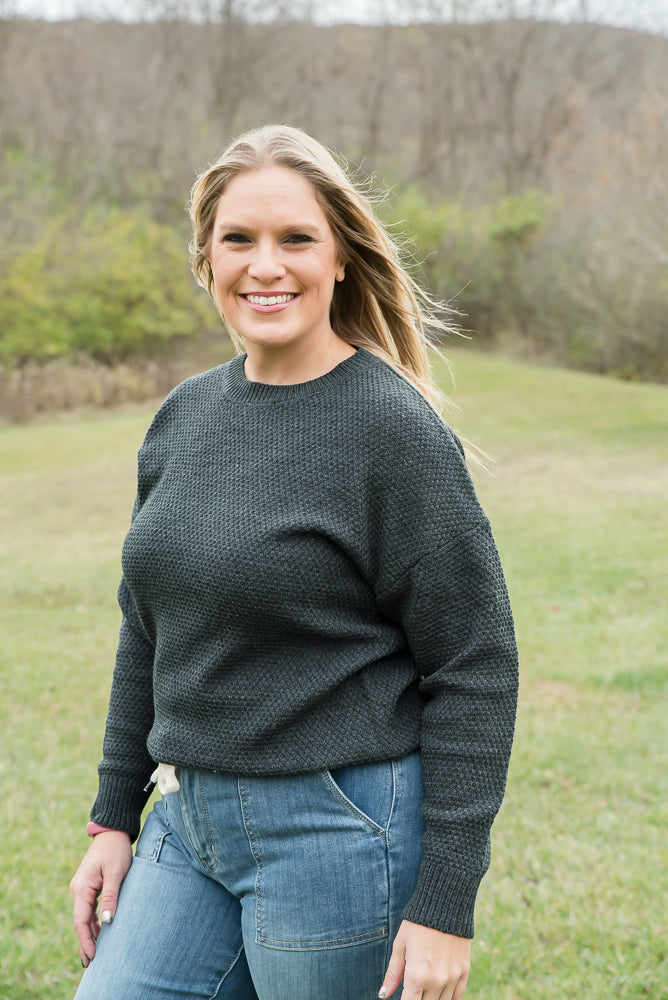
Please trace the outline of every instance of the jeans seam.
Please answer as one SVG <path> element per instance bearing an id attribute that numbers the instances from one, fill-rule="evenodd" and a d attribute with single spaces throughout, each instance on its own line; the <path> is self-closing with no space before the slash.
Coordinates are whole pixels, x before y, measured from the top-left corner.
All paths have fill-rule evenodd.
<path id="1" fill-rule="evenodd" d="M 394 813 L 397 795 L 397 778 L 396 763 L 392 760 L 392 799 L 390 811 L 387 824 L 385 846 L 386 873 L 387 889 L 387 900 L 386 923 L 388 938 L 386 949 L 386 957 L 385 968 L 388 966 L 393 945 L 391 937 L 392 909 L 392 889 L 393 885 L 392 870 L 392 866 L 390 854 L 390 828 Z"/>
<path id="2" fill-rule="evenodd" d="M 231 973 L 244 951 L 244 945 L 242 944 L 233 960 L 220 979 L 213 994 L 211 994 L 208 1000 L 215 1000 L 218 995 L 221 988 L 229 974 Z"/>
<path id="3" fill-rule="evenodd" d="M 295 941 L 276 939 L 262 936 L 258 937 L 258 943 L 276 950 L 297 951 L 331 950 L 352 945 L 369 943 L 387 938 L 389 933 L 388 926 L 384 926 L 378 929 L 347 937 L 326 939 L 322 941 Z"/>
<path id="4" fill-rule="evenodd" d="M 262 938 L 262 915 L 263 905 L 262 884 L 264 867 L 257 839 L 253 833 L 247 820 L 247 809 L 248 799 L 242 779 L 238 777 L 237 784 L 243 825 L 249 843 L 249 847 L 256 865 L 256 876 L 254 885 L 255 891 L 255 923 L 256 941 L 260 942 Z"/>
<path id="5" fill-rule="evenodd" d="M 395 761 L 391 761 L 392 779 L 392 796 L 390 809 L 385 829 L 386 839 L 386 843 L 389 848 L 390 841 L 390 828 L 394 813 L 397 796 L 397 765 Z"/>
<path id="6" fill-rule="evenodd" d="M 194 856 L 200 866 L 206 875 L 211 875 L 217 866 L 217 858 L 214 850 L 214 864 L 210 865 L 206 864 L 206 859 L 202 857 L 198 845 L 198 838 L 196 835 L 196 823 L 190 812 L 188 799 L 186 795 L 184 786 L 185 782 L 185 774 L 183 775 L 180 789 L 175 793 L 178 797 L 180 809 L 182 825 Z M 198 795 L 200 802 L 202 798 L 201 792 Z M 199 790 L 199 776 L 195 776 L 198 783 Z M 189 792 L 191 787 L 189 782 L 188 786 Z"/>
<path id="7" fill-rule="evenodd" d="M 205 868 L 208 874 L 212 873 L 219 867 L 219 862 L 215 846 L 215 840 L 210 820 L 208 805 L 204 791 L 202 777 L 198 783 L 199 797 L 202 805 L 211 851 L 213 865 L 204 865 L 203 861 L 200 857 L 200 861 Z"/>

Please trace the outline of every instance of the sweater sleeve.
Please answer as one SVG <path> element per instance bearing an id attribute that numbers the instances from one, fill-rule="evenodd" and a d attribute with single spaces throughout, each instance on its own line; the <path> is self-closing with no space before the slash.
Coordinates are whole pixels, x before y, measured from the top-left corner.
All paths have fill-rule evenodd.
<path id="1" fill-rule="evenodd" d="M 440 469 L 438 461 L 430 464 L 429 486 L 412 490 L 413 514 L 409 528 L 403 521 L 403 532 L 418 531 L 412 543 L 413 561 L 387 583 L 379 599 L 382 609 L 403 626 L 420 678 L 420 689 L 426 700 L 422 718 L 420 739 L 425 793 L 423 859 L 418 885 L 404 912 L 405 919 L 464 937 L 474 936 L 473 912 L 477 890 L 490 861 L 489 833 L 504 794 L 515 719 L 518 678 L 518 666 L 512 614 L 503 574 L 489 523 L 481 509 L 461 457 L 449 444 Z"/>
<path id="2" fill-rule="evenodd" d="M 123 613 L 103 746 L 103 759 L 98 768 L 99 784 L 98 794 L 91 812 L 91 820 L 103 826 L 127 832 L 134 841 L 138 834 L 142 810 L 149 796 L 145 789 L 155 765 L 147 750 L 146 741 L 154 719 L 153 686 L 153 672 L 154 648 L 145 633 L 127 584 L 122 579 L 117 597 Z"/>
<path id="3" fill-rule="evenodd" d="M 517 688 L 517 659 L 512 618 L 501 568 L 489 527 L 466 532 L 456 543 L 419 560 L 406 574 L 397 597 L 401 607 L 403 625 L 422 677 L 421 690 L 427 697 L 422 719 L 421 746 L 425 790 L 423 860 L 418 886 L 404 913 L 407 919 L 466 937 L 474 936 L 473 911 L 478 886 L 489 864 L 489 831 L 503 798 L 514 726 Z"/>
<path id="4" fill-rule="evenodd" d="M 145 791 L 155 765 L 147 750 L 147 739 L 154 721 L 153 675 L 155 648 L 143 625 L 133 596 L 124 576 L 120 582 L 117 598 L 123 616 L 117 649 L 103 745 L 103 758 L 98 767 L 98 793 L 90 814 L 92 821 L 108 828 L 127 832 L 133 840 L 138 836 L 141 822 L 141 813 L 151 793 Z M 153 419 L 138 455 L 137 493 L 130 520 L 135 520 L 157 471 L 147 466 L 145 460 L 146 446 L 164 416 L 169 400 L 178 392 L 174 389 Z"/>

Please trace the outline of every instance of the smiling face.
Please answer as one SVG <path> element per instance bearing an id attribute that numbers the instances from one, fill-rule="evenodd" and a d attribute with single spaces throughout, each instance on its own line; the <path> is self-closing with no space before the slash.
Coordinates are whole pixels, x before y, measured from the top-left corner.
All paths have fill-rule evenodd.
<path id="1" fill-rule="evenodd" d="M 309 181 L 296 171 L 280 166 L 242 172 L 230 181 L 218 203 L 210 254 L 215 298 L 226 320 L 239 336 L 248 352 L 303 347 L 305 351 L 324 343 L 334 335 L 330 323 L 330 308 L 335 282 L 344 278 L 344 265 L 339 259 L 333 234 Z"/>

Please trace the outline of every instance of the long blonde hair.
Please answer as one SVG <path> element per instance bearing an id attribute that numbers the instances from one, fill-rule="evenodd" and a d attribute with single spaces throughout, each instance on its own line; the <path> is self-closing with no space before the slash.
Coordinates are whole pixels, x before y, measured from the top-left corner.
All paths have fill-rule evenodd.
<path id="1" fill-rule="evenodd" d="M 330 309 L 330 321 L 335 334 L 354 347 L 364 347 L 394 367 L 440 409 L 449 403 L 434 381 L 429 364 L 428 349 L 440 335 L 453 329 L 442 317 L 446 309 L 417 284 L 401 263 L 398 245 L 376 217 L 370 201 L 358 190 L 328 150 L 302 130 L 290 126 L 270 125 L 242 134 L 225 149 L 216 162 L 199 175 L 191 191 L 190 212 L 193 228 L 191 250 L 193 274 L 215 302 L 211 254 L 212 234 L 219 200 L 231 180 L 241 172 L 274 166 L 289 167 L 304 176 L 311 184 L 332 231 L 340 259 L 346 264 L 345 281 L 336 284 Z"/>

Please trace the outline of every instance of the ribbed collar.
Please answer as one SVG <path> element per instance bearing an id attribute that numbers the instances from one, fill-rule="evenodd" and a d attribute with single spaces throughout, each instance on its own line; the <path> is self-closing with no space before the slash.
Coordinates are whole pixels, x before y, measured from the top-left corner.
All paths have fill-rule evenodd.
<path id="1" fill-rule="evenodd" d="M 228 398 L 255 403 L 268 403 L 285 402 L 301 399 L 322 393 L 354 377 L 373 363 L 374 356 L 363 348 L 359 348 L 353 355 L 345 359 L 324 375 L 308 381 L 294 384 L 268 384 L 248 380 L 244 372 L 245 354 L 237 356 L 224 366 L 225 378 L 223 391 Z"/>

